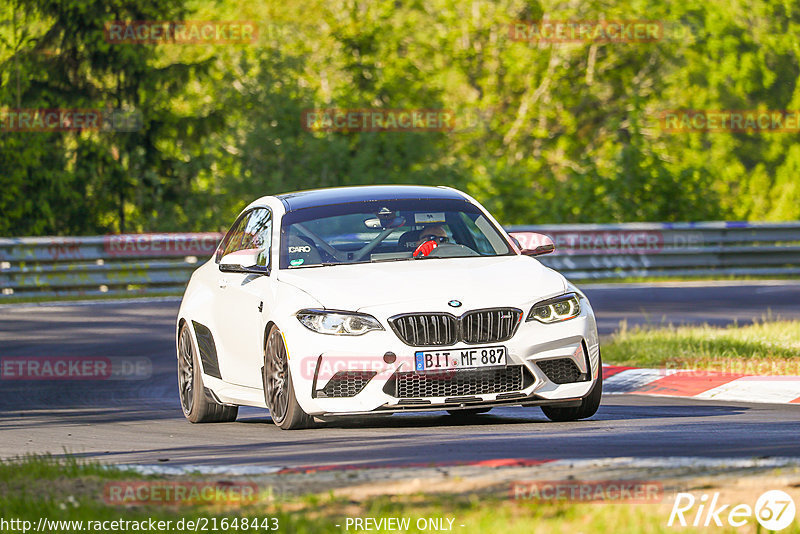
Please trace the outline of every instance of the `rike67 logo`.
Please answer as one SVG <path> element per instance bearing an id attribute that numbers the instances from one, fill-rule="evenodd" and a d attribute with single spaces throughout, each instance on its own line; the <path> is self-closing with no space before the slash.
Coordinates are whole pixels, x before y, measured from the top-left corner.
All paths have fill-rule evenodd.
<path id="1" fill-rule="evenodd" d="M 722 502 L 718 491 L 712 495 L 703 494 L 698 498 L 689 493 L 678 493 L 675 500 L 668 522 L 668 526 L 690 526 L 697 527 L 722 526 L 741 527 L 748 525 L 755 519 L 763 528 L 773 531 L 779 531 L 793 524 L 796 512 L 795 504 L 791 496 L 780 490 L 771 490 L 762 494 L 756 501 L 754 507 L 743 503 L 735 504 Z"/>

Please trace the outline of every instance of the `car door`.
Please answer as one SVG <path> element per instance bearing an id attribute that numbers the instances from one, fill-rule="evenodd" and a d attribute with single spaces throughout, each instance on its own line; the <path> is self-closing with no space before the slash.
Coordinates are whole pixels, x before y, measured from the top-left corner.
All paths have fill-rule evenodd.
<path id="1" fill-rule="evenodd" d="M 217 266 L 218 283 L 215 292 L 213 315 L 218 334 L 217 345 L 221 375 L 223 380 L 239 385 L 260 388 L 262 384 L 260 369 L 263 365 L 263 344 L 264 322 L 262 312 L 271 281 L 270 276 L 255 274 L 221 272 Z M 223 243 L 217 262 L 227 254 L 250 249 L 260 250 L 259 265 L 266 266 L 269 259 L 269 250 L 272 240 L 272 214 L 270 208 L 256 208 L 244 214 L 234 225 Z"/>

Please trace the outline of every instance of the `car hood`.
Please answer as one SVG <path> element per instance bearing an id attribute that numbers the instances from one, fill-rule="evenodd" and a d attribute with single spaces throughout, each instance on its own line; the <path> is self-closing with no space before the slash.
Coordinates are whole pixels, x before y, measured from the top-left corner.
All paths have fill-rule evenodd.
<path id="1" fill-rule="evenodd" d="M 314 267 L 279 271 L 278 280 L 294 286 L 309 294 L 329 309 L 357 311 L 383 310 L 392 311 L 449 311 L 457 314 L 471 309 L 501 306 L 522 306 L 563 293 L 566 289 L 566 281 L 562 275 L 544 266 L 535 259 L 524 256 L 500 256 L 481 258 L 450 258 Z M 447 306 L 451 300 L 458 300 L 463 304 L 457 308 Z"/>

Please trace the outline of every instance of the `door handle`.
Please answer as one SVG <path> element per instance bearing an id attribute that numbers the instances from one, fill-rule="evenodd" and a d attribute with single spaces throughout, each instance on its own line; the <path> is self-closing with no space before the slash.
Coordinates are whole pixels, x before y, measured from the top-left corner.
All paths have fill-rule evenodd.
<path id="1" fill-rule="evenodd" d="M 223 278 L 219 278 L 218 281 L 219 287 L 224 289 L 225 288 L 227 287 L 228 283 L 227 279 Z"/>

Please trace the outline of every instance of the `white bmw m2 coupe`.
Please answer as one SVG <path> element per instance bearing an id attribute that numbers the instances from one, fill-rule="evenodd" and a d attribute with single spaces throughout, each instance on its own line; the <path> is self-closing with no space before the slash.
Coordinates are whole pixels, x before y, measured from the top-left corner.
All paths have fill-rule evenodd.
<path id="1" fill-rule="evenodd" d="M 176 336 L 180 401 L 185 415 L 192 423 L 234 421 L 240 405 L 268 408 L 272 421 L 282 429 L 309 428 L 316 418 L 398 412 L 443 410 L 454 415 L 474 415 L 499 406 L 539 406 L 550 420 L 565 421 L 591 417 L 599 407 L 602 391 L 601 362 L 595 316 L 586 297 L 560 274 L 542 265 L 534 256 L 553 251 L 552 240 L 540 234 L 509 235 L 481 205 L 466 194 L 448 187 L 394 186 L 360 186 L 304 191 L 260 198 L 242 211 L 209 261 L 193 272 L 179 311 Z"/>

